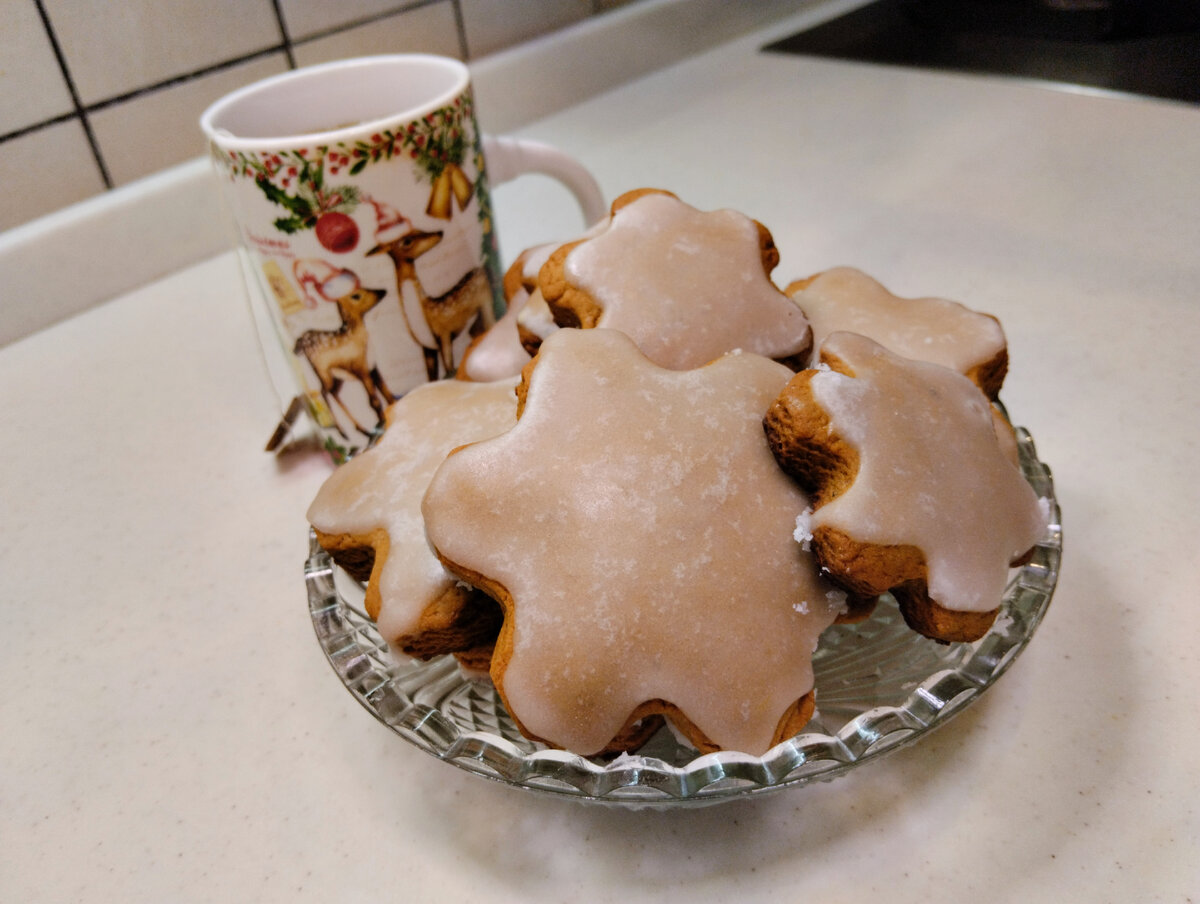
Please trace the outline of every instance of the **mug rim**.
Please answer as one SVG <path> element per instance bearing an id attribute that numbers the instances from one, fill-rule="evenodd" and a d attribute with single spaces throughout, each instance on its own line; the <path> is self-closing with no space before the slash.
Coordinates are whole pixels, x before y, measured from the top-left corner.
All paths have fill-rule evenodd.
<path id="1" fill-rule="evenodd" d="M 228 93 L 210 105 L 200 116 L 200 125 L 209 140 L 224 150 L 249 150 L 334 144 L 340 141 L 352 140 L 355 136 L 378 131 L 388 123 L 418 119 L 450 103 L 467 89 L 470 79 L 469 70 L 465 63 L 452 57 L 418 53 L 403 53 L 366 56 L 337 60 L 291 70 L 261 79 Z M 456 78 L 452 87 L 420 105 L 336 129 L 248 137 L 237 135 L 216 124 L 217 120 L 236 106 L 285 84 L 307 80 L 335 70 L 362 69 L 404 61 L 432 63 L 453 72 Z"/>

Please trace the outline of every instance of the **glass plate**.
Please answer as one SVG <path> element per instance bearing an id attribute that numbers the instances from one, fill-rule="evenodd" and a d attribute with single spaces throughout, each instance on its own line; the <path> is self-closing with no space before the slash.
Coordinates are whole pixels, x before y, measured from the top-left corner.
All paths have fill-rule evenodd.
<path id="1" fill-rule="evenodd" d="M 362 586 L 336 567 L 311 536 L 305 572 L 310 612 L 319 643 L 342 683 L 379 721 L 419 748 L 466 771 L 520 788 L 566 797 L 634 806 L 700 805 L 830 779 L 916 741 L 963 710 L 993 684 L 1027 645 L 1048 607 L 1058 577 L 1061 554 L 1061 524 L 1049 468 L 1039 460 L 1030 434 L 1017 428 L 1022 471 L 1037 493 L 1049 502 L 1050 524 L 1030 563 L 1014 570 L 993 628 L 976 643 L 938 644 L 907 629 L 894 601 L 886 594 L 865 623 L 833 626 L 823 634 L 813 659 L 818 710 L 803 731 L 759 757 L 731 752 L 700 755 L 664 727 L 634 755 L 586 758 L 524 739 L 502 705 L 490 681 L 468 678 L 450 655 L 423 662 L 392 655 L 362 607 Z"/>

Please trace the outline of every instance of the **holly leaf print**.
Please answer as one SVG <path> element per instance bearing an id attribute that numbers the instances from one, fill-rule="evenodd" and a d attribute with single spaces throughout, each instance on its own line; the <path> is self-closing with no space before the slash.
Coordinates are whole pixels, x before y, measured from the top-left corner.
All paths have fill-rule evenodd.
<path id="1" fill-rule="evenodd" d="M 294 234 L 307 226 L 307 219 L 296 216 L 276 219 L 273 224 L 278 230 L 287 234 Z"/>
<path id="2" fill-rule="evenodd" d="M 312 215 L 312 207 L 308 201 L 298 196 L 291 196 L 268 180 L 260 178 L 255 181 L 268 200 L 287 209 L 297 217 L 306 218 Z"/>

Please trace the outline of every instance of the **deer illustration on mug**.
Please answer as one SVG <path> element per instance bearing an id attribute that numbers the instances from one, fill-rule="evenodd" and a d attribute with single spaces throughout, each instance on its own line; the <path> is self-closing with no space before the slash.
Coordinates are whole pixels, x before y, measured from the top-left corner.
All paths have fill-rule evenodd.
<path id="1" fill-rule="evenodd" d="M 309 362 L 320 384 L 322 397 L 332 412 L 334 400 L 361 434 L 368 435 L 383 423 L 385 407 L 395 399 L 377 368 L 369 359 L 369 333 L 363 317 L 387 295 L 386 290 L 360 287 L 357 275 L 347 270 L 338 271 L 319 283 L 315 276 L 322 262 L 297 261 L 293 267 L 299 283 L 310 298 L 314 293 L 337 306 L 341 321 L 340 327 L 333 330 L 308 330 L 297 338 L 292 351 Z M 375 424 L 364 426 L 340 397 L 347 377 L 357 380 L 365 390 L 370 405 L 376 416 Z"/>
<path id="2" fill-rule="evenodd" d="M 439 378 L 439 362 L 442 375 L 449 376 L 455 372 L 453 341 L 466 329 L 476 336 L 489 325 L 489 314 L 492 309 L 493 291 L 485 267 L 475 267 L 462 276 L 454 286 L 438 296 L 428 296 L 417 274 L 415 260 L 436 246 L 443 239 L 440 231 L 429 232 L 413 229 L 396 238 L 381 243 L 367 251 L 367 255 L 388 254 L 395 268 L 398 293 L 402 295 L 406 282 L 413 285 L 425 321 L 436 345 L 429 347 L 420 342 L 408 321 L 401 297 L 400 304 L 410 336 L 423 348 L 428 379 L 432 381 Z"/>

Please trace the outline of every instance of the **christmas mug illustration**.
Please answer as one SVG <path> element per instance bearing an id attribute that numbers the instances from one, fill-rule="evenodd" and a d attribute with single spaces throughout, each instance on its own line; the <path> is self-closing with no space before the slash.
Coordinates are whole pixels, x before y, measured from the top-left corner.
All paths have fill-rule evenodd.
<path id="1" fill-rule="evenodd" d="M 359 58 L 297 70 L 237 90 L 207 109 L 201 120 L 236 230 L 251 300 L 276 335 L 262 343 L 280 354 L 294 386 L 280 393 L 300 397 L 334 459 L 340 461 L 364 447 L 381 427 L 387 403 L 423 382 L 453 376 L 468 342 L 503 313 L 500 261 L 493 225 L 491 185 L 533 172 L 548 174 L 565 184 L 579 203 L 587 226 L 606 213 L 597 183 L 580 163 L 554 148 L 536 142 L 479 134 L 466 65 L 454 59 L 417 54 Z"/>

